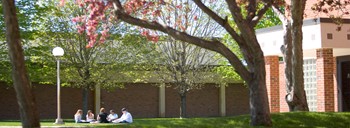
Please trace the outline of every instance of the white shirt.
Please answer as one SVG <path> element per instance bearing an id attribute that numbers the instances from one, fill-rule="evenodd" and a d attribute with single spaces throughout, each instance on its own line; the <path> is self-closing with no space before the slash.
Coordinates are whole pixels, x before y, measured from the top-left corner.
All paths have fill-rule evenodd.
<path id="1" fill-rule="evenodd" d="M 128 123 L 132 123 L 133 121 L 131 114 L 128 112 L 127 112 L 123 113 L 123 115 L 118 119 L 120 123 L 122 121 L 127 121 Z"/>
<path id="2" fill-rule="evenodd" d="M 76 114 L 74 115 L 75 123 L 79 123 L 82 122 L 81 118 L 82 118 L 80 114 Z"/>
<path id="3" fill-rule="evenodd" d="M 86 121 L 89 122 L 96 120 L 94 118 L 94 114 L 91 114 L 91 115 L 90 119 L 88 113 L 86 116 Z"/>
<path id="4" fill-rule="evenodd" d="M 112 121 L 118 118 L 118 116 L 115 112 L 115 114 L 109 114 L 107 118 L 108 121 Z"/>

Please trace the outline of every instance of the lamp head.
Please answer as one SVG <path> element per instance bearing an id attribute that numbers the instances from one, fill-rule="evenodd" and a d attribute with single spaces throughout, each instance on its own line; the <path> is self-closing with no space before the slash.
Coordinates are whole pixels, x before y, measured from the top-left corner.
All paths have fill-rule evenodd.
<path id="1" fill-rule="evenodd" d="M 56 47 L 52 50 L 52 54 L 56 57 L 59 57 L 64 55 L 64 50 L 60 47 Z"/>

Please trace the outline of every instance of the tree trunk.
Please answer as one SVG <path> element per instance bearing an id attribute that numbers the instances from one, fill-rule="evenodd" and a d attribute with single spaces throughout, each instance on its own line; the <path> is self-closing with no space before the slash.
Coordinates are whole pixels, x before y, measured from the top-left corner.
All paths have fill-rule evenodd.
<path id="1" fill-rule="evenodd" d="M 294 95 L 293 99 L 296 99 L 297 104 L 296 104 L 292 110 L 295 111 L 309 111 L 308 104 L 307 106 L 306 94 L 304 89 L 303 66 L 303 51 L 302 46 L 303 34 L 302 29 L 304 12 L 305 6 L 305 1 L 295 0 L 293 0 L 292 3 L 292 21 L 293 19 L 291 31 L 292 31 L 292 39 L 293 37 L 292 43 L 293 47 L 292 49 L 293 53 L 293 57 L 292 58 L 293 62 L 292 69 L 294 78 L 293 80 L 294 90 Z"/>
<path id="2" fill-rule="evenodd" d="M 9 54 L 12 65 L 12 76 L 16 93 L 17 101 L 19 105 L 19 109 L 21 117 L 22 125 L 25 128 L 40 127 L 39 116 L 37 112 L 35 100 L 34 94 L 33 96 L 32 92 L 31 83 L 29 79 L 28 74 L 26 70 L 23 51 L 21 44 L 21 42 L 18 22 L 16 14 L 16 9 L 15 4 L 13 0 L 2 0 L 4 14 L 6 27 L 6 34 L 7 42 L 9 50 Z"/>
<path id="3" fill-rule="evenodd" d="M 184 94 L 180 94 L 180 118 L 186 118 L 187 117 L 186 112 L 186 93 L 182 93 Z"/>
<path id="4" fill-rule="evenodd" d="M 284 56 L 285 68 L 286 85 L 286 89 L 287 93 L 285 98 L 289 108 L 289 111 L 309 111 L 307 103 L 306 96 L 304 89 L 303 67 L 302 43 L 298 42 L 299 43 L 292 43 L 292 38 L 294 41 L 296 37 L 292 35 L 292 30 L 289 21 L 285 28 L 284 39 L 284 44 L 281 48 L 281 50 Z"/>
<path id="5" fill-rule="evenodd" d="M 83 87 L 82 91 L 83 105 L 82 110 L 83 108 L 83 115 L 86 115 L 87 114 L 89 102 L 88 103 L 89 97 L 89 88 L 87 87 Z M 85 118 L 85 116 L 82 117 Z"/>
<path id="6" fill-rule="evenodd" d="M 256 63 L 254 67 L 252 67 L 254 71 L 251 75 L 252 79 L 249 81 L 247 81 L 249 88 L 250 101 L 251 121 L 251 125 L 254 126 L 262 126 L 260 125 L 267 126 L 271 126 L 272 124 L 270 114 L 268 99 L 267 92 L 266 83 L 265 66 L 264 61 L 265 60 L 261 59 L 261 62 Z"/>
<path id="7" fill-rule="evenodd" d="M 286 21 L 283 26 L 284 30 L 284 45 L 281 46 L 281 52 L 283 53 L 285 68 L 284 67 L 286 81 L 285 82 L 286 86 L 286 90 L 287 94 L 286 93 L 285 99 L 289 107 L 289 111 L 293 111 L 295 105 L 294 104 L 292 98 L 294 95 L 293 81 L 292 68 L 292 49 L 293 45 L 292 45 L 291 26 L 290 21 Z"/>
<path id="8" fill-rule="evenodd" d="M 89 96 L 89 94 L 91 82 L 90 81 L 90 75 L 91 77 L 90 73 L 89 66 L 85 66 L 84 69 L 84 74 L 83 76 L 84 80 L 83 84 L 84 83 L 82 87 L 82 94 L 83 98 L 82 96 L 83 100 L 82 98 L 83 104 L 83 115 L 86 115 L 87 114 L 89 102 L 88 102 L 90 94 Z M 87 58 L 86 56 L 85 58 Z"/>
<path id="9" fill-rule="evenodd" d="M 303 11 L 305 7 L 305 1 L 294 0 L 291 2 L 292 10 L 291 8 L 292 14 L 292 20 L 285 23 L 284 47 L 284 53 L 282 49 L 285 59 L 285 75 L 287 79 L 286 84 L 287 88 L 287 92 L 286 99 L 290 111 L 310 111 L 307 104 L 306 95 L 304 89 L 303 66 L 303 58 L 302 41 L 303 37 L 302 33 L 303 15 Z"/>

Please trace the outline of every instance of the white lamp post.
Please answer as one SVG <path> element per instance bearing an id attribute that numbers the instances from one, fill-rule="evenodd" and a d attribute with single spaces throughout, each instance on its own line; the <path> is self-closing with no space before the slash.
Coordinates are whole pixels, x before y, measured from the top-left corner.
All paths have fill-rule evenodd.
<path id="1" fill-rule="evenodd" d="M 57 63 L 57 118 L 55 122 L 55 124 L 64 124 L 63 120 L 61 119 L 61 115 L 60 100 L 60 79 L 59 74 L 60 76 L 59 69 L 60 71 L 59 64 L 60 66 L 60 61 L 59 57 L 63 56 L 64 54 L 64 50 L 60 47 L 56 47 L 52 50 L 52 54 L 56 57 Z"/>

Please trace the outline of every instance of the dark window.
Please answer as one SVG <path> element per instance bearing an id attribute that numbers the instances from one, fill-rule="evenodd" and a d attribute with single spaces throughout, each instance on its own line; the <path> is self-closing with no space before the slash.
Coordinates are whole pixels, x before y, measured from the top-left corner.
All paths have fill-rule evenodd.
<path id="1" fill-rule="evenodd" d="M 284 62 L 283 57 L 279 57 L 279 62 L 283 62 L 283 60 Z"/>
<path id="2" fill-rule="evenodd" d="M 350 34 L 347 34 L 347 39 L 350 40 Z"/>
<path id="3" fill-rule="evenodd" d="M 333 39 L 333 37 L 332 33 L 327 33 L 327 39 Z"/>

